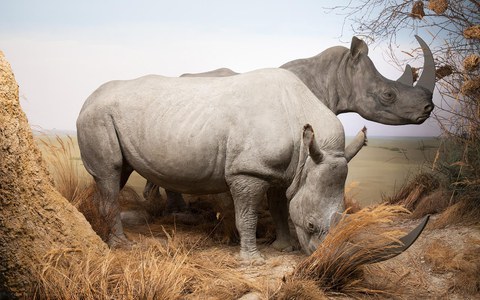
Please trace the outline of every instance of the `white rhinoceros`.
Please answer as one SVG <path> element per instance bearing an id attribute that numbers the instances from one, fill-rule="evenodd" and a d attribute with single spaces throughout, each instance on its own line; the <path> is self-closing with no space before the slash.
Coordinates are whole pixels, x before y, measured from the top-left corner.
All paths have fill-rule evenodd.
<path id="1" fill-rule="evenodd" d="M 173 78 L 151 75 L 132 80 L 108 82 L 96 90 L 86 101 L 77 120 L 78 140 L 84 165 L 98 185 L 102 215 L 114 215 L 109 243 L 114 244 L 125 239 L 118 211 L 118 194 L 133 170 L 157 185 L 182 193 L 197 194 L 209 194 L 230 191 L 234 200 L 236 224 L 241 240 L 240 256 L 246 259 L 256 259 L 260 257 L 255 241 L 256 207 L 268 189 L 288 190 L 290 201 L 290 213 L 303 249 L 308 253 L 312 252 L 328 231 L 332 217 L 343 210 L 344 185 L 347 172 L 347 163 L 358 150 L 356 146 L 345 149 L 343 127 L 335 115 L 291 72 L 280 69 L 264 69 L 231 77 L 209 78 Z M 278 205 L 287 206 L 287 200 L 284 196 Z M 314 137 L 312 127 L 317 131 Z"/>

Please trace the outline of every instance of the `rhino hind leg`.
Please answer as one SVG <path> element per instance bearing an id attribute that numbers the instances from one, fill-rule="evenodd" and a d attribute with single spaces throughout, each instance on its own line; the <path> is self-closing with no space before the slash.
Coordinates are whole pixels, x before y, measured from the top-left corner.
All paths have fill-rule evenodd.
<path id="1" fill-rule="evenodd" d="M 287 252 L 293 251 L 293 246 L 290 233 L 288 222 L 288 201 L 286 195 L 286 188 L 271 188 L 267 191 L 267 195 L 269 206 L 269 210 L 272 216 L 275 225 L 276 235 L 276 239 L 272 245 L 276 250 Z"/>
<path id="2" fill-rule="evenodd" d="M 99 127 L 93 132 L 86 130 L 78 130 L 78 139 L 84 165 L 89 173 L 94 177 L 98 191 L 94 196 L 93 200 L 99 209 L 100 214 L 108 228 L 107 244 L 111 247 L 129 246 L 130 243 L 124 234 L 120 214 L 120 207 L 118 199 L 119 193 L 126 183 L 133 169 L 124 159 L 113 124 L 106 122 L 104 126 Z"/>
<path id="3" fill-rule="evenodd" d="M 256 244 L 257 209 L 259 204 L 262 200 L 268 188 L 268 183 L 261 179 L 249 176 L 241 175 L 232 176 L 228 181 L 231 193 L 233 198 L 235 211 L 235 223 L 240 236 L 240 260 L 246 263 L 257 265 L 264 264 L 265 260 L 258 250 Z"/>
<path id="4" fill-rule="evenodd" d="M 167 197 L 166 206 L 164 214 L 169 215 L 173 213 L 181 213 L 186 211 L 187 210 L 187 206 L 183 197 L 182 194 L 173 191 L 167 190 L 165 190 Z"/>

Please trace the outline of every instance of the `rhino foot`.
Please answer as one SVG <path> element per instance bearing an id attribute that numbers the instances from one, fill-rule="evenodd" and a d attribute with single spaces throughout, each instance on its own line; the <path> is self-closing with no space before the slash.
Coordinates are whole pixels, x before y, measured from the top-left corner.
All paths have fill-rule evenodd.
<path id="1" fill-rule="evenodd" d="M 277 250 L 283 252 L 290 252 L 294 251 L 294 248 L 292 244 L 289 240 L 283 240 L 277 239 L 272 243 L 272 247 Z"/>
<path id="2" fill-rule="evenodd" d="M 264 257 L 258 251 L 254 253 L 246 253 L 241 251 L 239 257 L 240 264 L 244 266 L 258 266 L 265 265 L 266 261 Z"/>
<path id="3" fill-rule="evenodd" d="M 111 249 L 119 249 L 130 250 L 133 246 L 133 242 L 127 239 L 125 235 L 124 234 L 120 235 L 111 234 L 108 239 L 107 244 Z"/>

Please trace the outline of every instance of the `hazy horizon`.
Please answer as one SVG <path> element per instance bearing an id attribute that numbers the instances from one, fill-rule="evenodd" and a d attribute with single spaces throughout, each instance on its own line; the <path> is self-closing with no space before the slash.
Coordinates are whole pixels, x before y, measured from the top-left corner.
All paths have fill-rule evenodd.
<path id="1" fill-rule="evenodd" d="M 230 3 L 217 0 L 199 3 L 192 1 L 173 2 L 165 1 L 101 1 L 66 2 L 51 0 L 36 3 L 24 0 L 4 2 L 0 15 L 0 49 L 11 64 L 20 88 L 21 104 L 32 126 L 48 129 L 75 130 L 75 122 L 84 100 L 100 85 L 113 79 L 130 79 L 149 74 L 176 76 L 185 73 L 202 72 L 226 66 L 240 73 L 266 67 L 277 67 L 291 60 L 313 56 L 331 46 L 340 45 L 348 47 L 352 35 L 347 23 L 342 33 L 343 17 L 327 11 L 324 7 L 333 6 L 329 1 L 273 1 Z M 392 126 L 375 123 L 365 120 L 355 113 L 339 115 L 348 135 L 355 135 L 363 126 L 367 126 L 370 136 L 439 136 L 440 130 L 433 117 L 421 125 Z M 369 55 L 380 73 L 393 81 L 401 75 L 401 71 L 388 64 L 386 57 L 386 43 L 370 48 Z M 402 47 L 409 50 L 418 46 L 412 34 L 401 37 Z M 420 66 L 424 63 L 420 59 L 415 65 Z M 336 5 L 349 1 L 339 1 Z"/>

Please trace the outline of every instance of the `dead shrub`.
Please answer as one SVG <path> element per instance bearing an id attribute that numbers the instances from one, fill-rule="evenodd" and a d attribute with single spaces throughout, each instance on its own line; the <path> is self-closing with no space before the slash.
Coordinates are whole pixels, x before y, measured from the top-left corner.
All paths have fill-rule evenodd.
<path id="1" fill-rule="evenodd" d="M 464 95 L 468 96 L 472 96 L 480 91 L 480 77 L 474 77 L 476 78 L 466 80 L 463 84 L 460 90 L 460 92 Z"/>
<path id="2" fill-rule="evenodd" d="M 296 281 L 314 281 L 317 287 L 327 293 L 342 293 L 350 295 L 369 294 L 390 294 L 391 291 L 373 288 L 366 282 L 364 277 L 365 265 L 392 247 L 392 243 L 399 243 L 397 239 L 403 233 L 394 229 L 388 229 L 386 225 L 391 224 L 394 217 L 404 216 L 407 212 L 402 206 L 393 206 L 381 205 L 374 208 L 366 208 L 341 220 L 337 226 L 331 229 L 328 235 L 313 254 L 298 264 L 292 274 L 287 277 L 283 287 L 294 286 Z"/>
<path id="3" fill-rule="evenodd" d="M 466 39 L 480 39 L 480 25 L 476 25 L 474 26 L 469 27 L 465 29 L 464 28 L 463 35 Z"/>
<path id="4" fill-rule="evenodd" d="M 432 227 L 437 229 L 444 228 L 449 225 L 463 225 L 467 226 L 476 225 L 480 224 L 480 197 L 478 197 L 478 191 L 472 191 L 469 193 L 464 194 L 456 197 L 456 202 L 451 205 L 442 213 L 439 216 L 432 224 Z"/>
<path id="5" fill-rule="evenodd" d="M 425 15 L 424 9 L 424 5 L 423 1 L 418 1 L 414 2 L 411 12 L 411 13 L 408 15 L 414 19 L 423 19 L 423 18 Z"/>
<path id="6" fill-rule="evenodd" d="M 474 71 L 480 64 L 480 56 L 476 54 L 471 54 L 464 59 L 463 64 L 464 68 L 467 72 Z"/>
<path id="7" fill-rule="evenodd" d="M 403 205 L 407 209 L 414 212 L 419 204 L 421 199 L 430 194 L 434 191 L 440 186 L 440 182 L 434 175 L 427 173 L 420 173 L 413 178 L 410 182 L 406 182 L 400 189 L 391 196 L 384 196 L 383 201 L 388 204 Z M 424 206 L 428 203 L 426 201 L 421 209 L 425 211 L 432 210 L 434 208 L 428 208 Z M 422 217 L 416 213 L 415 216 Z"/>
<path id="8" fill-rule="evenodd" d="M 423 217 L 429 214 L 437 214 L 443 212 L 450 204 L 450 199 L 451 193 L 443 189 L 437 189 L 431 193 L 421 198 L 418 202 L 416 206 L 411 215 L 412 219 L 418 219 Z"/>
<path id="9" fill-rule="evenodd" d="M 445 12 L 448 8 L 448 1 L 446 0 L 430 0 L 429 2 L 428 9 L 432 10 L 438 15 L 445 13 Z"/>
<path id="10" fill-rule="evenodd" d="M 444 66 L 440 66 L 437 70 L 436 68 L 436 76 L 437 80 L 439 80 L 443 78 L 452 74 L 453 74 L 453 70 L 452 66 L 448 65 L 442 65 Z"/>

